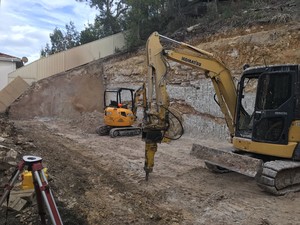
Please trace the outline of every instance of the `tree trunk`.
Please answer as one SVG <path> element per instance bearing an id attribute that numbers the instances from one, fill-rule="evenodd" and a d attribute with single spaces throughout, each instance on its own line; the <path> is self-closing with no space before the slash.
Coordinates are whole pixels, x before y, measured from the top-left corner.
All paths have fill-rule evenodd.
<path id="1" fill-rule="evenodd" d="M 218 0 L 214 0 L 216 13 L 218 13 Z"/>

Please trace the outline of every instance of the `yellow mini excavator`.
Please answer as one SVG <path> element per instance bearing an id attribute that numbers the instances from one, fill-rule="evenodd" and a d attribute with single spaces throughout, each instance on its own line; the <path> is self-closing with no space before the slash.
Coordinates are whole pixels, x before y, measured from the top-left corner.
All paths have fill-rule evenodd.
<path id="1" fill-rule="evenodd" d="M 178 42 L 155 32 L 147 40 L 147 57 L 148 69 L 146 118 L 143 127 L 142 137 L 145 142 L 145 169 L 147 179 L 154 166 L 154 156 L 157 149 L 157 144 L 163 141 L 169 125 L 169 97 L 166 89 L 167 59 L 196 68 L 205 72 L 205 76 L 212 81 L 216 96 L 216 101 L 224 115 L 231 137 L 232 147 L 228 149 L 221 149 L 194 144 L 192 149 L 191 154 L 205 161 L 208 168 L 217 172 L 222 172 L 229 170 L 256 178 L 257 184 L 266 191 L 278 195 L 300 190 L 300 66 L 295 64 L 252 67 L 246 67 L 236 88 L 231 73 L 222 62 L 210 53 L 182 42 Z M 169 50 L 162 47 L 161 38 L 179 46 L 186 51 L 179 51 L 175 49 Z M 250 92 L 250 88 L 255 90 Z"/>
<path id="2" fill-rule="evenodd" d="M 141 127 L 137 127 L 133 126 L 136 120 L 137 105 L 139 101 L 141 95 L 143 95 L 144 85 L 136 91 L 130 88 L 110 88 L 105 90 L 104 95 L 104 125 L 96 128 L 96 133 L 101 136 L 108 135 L 113 138 L 119 136 L 132 136 L 141 134 Z"/>

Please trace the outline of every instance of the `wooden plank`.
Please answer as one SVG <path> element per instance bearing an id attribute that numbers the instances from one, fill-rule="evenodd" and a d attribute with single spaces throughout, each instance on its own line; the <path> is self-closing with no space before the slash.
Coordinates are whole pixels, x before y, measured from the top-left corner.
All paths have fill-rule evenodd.
<path id="1" fill-rule="evenodd" d="M 27 203 L 27 201 L 26 200 L 16 196 L 10 196 L 9 199 L 8 207 L 7 204 L 7 201 L 6 201 L 1 205 L 5 207 L 6 207 L 11 210 L 18 211 L 22 210 L 24 208 Z"/>
<path id="2" fill-rule="evenodd" d="M 17 77 L 5 87 L 0 91 L 0 112 L 4 112 L 7 108 L 9 106 L 26 90 L 27 90 L 29 86 L 21 77 Z"/>
<path id="3" fill-rule="evenodd" d="M 35 196 L 35 192 L 34 189 L 29 189 L 25 190 L 11 191 L 10 195 L 13 196 L 15 196 L 21 198 L 30 202 L 32 202 L 33 201 Z"/>

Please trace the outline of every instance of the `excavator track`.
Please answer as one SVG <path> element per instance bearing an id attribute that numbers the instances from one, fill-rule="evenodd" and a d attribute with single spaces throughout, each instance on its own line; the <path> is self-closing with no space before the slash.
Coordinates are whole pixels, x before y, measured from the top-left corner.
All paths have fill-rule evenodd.
<path id="1" fill-rule="evenodd" d="M 96 128 L 96 132 L 98 135 L 103 136 L 109 135 L 109 133 L 111 129 L 111 128 L 112 127 L 108 126 L 104 125 L 106 126 L 100 126 Z"/>
<path id="2" fill-rule="evenodd" d="M 290 192 L 295 192 L 300 191 L 300 162 L 280 160 L 265 162 L 260 172 L 256 176 L 256 180 L 259 187 L 266 191 L 275 195 L 283 195 Z"/>
<path id="3" fill-rule="evenodd" d="M 300 161 L 278 160 L 268 161 L 264 162 L 260 159 L 255 158 L 247 155 L 242 155 L 234 152 L 234 148 L 230 147 L 228 148 L 224 147 L 218 148 L 206 145 L 193 144 L 193 147 L 191 151 L 191 155 L 195 156 L 205 162 L 207 168 L 214 172 L 219 173 L 229 172 L 228 170 L 236 172 L 251 177 L 255 178 L 257 185 L 265 191 L 275 195 L 283 195 L 287 193 L 300 191 Z"/>
<path id="4" fill-rule="evenodd" d="M 109 133 L 110 137 L 114 138 L 120 136 L 133 136 L 140 135 L 142 131 L 142 129 L 138 127 L 124 127 L 120 128 L 115 128 L 111 129 Z"/>

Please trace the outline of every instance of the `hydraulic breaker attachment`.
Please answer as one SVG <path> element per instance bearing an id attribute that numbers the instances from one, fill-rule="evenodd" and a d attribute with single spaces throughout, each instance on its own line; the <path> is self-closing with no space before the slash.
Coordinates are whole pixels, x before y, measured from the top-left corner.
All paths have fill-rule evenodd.
<path id="1" fill-rule="evenodd" d="M 157 150 L 157 143 L 153 142 L 146 142 L 145 145 L 145 163 L 144 168 L 146 175 L 146 181 L 148 181 L 149 175 L 149 173 L 153 171 L 154 163 L 154 157 Z"/>
<path id="2" fill-rule="evenodd" d="M 262 160 L 250 157 L 246 155 L 237 154 L 232 147 L 222 148 L 222 149 L 209 146 L 201 145 L 197 144 L 194 143 L 190 154 L 200 159 L 204 160 L 208 167 L 213 168 L 213 164 L 217 168 L 225 169 L 239 173 L 250 177 L 254 177 L 262 170 L 263 162 Z"/>
<path id="3" fill-rule="evenodd" d="M 154 129 L 151 127 L 146 127 L 143 129 L 142 136 L 143 141 L 145 141 L 145 163 L 144 168 L 146 175 L 146 181 L 148 181 L 149 175 L 153 170 L 154 164 L 154 157 L 157 150 L 157 144 L 162 142 L 163 138 L 163 137 L 162 133 L 160 129 Z"/>

